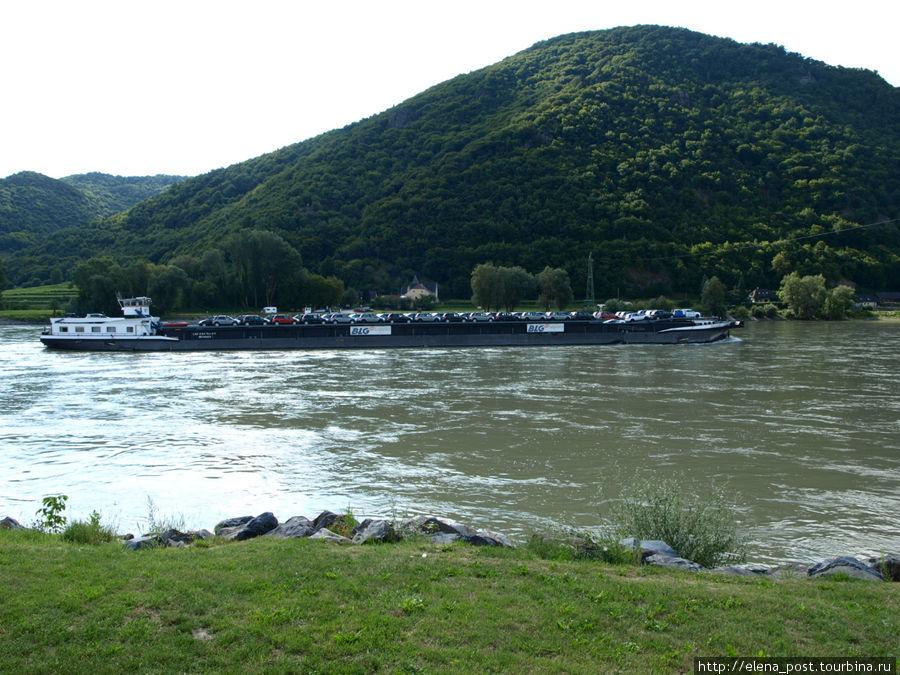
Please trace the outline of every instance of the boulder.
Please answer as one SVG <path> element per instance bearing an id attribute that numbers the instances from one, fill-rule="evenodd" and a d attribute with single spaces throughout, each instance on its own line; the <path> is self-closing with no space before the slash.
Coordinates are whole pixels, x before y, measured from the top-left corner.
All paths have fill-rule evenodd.
<path id="1" fill-rule="evenodd" d="M 702 571 L 707 569 L 695 562 L 675 556 L 671 556 L 660 553 L 655 553 L 646 557 L 643 562 L 649 565 L 683 569 L 690 571 Z"/>
<path id="2" fill-rule="evenodd" d="M 464 539 L 470 544 L 478 546 L 490 546 L 512 548 L 514 547 L 510 540 L 503 534 L 487 530 L 478 530 L 470 536 Z"/>
<path id="3" fill-rule="evenodd" d="M 889 556 L 878 558 L 870 558 L 866 561 L 869 566 L 879 571 L 886 580 L 895 581 L 900 581 L 900 557 L 894 556 Z"/>
<path id="4" fill-rule="evenodd" d="M 0 529 L 15 530 L 24 530 L 28 529 L 20 524 L 19 522 L 11 517 L 7 516 L 0 520 Z"/>
<path id="5" fill-rule="evenodd" d="M 313 526 L 316 531 L 323 528 L 328 528 L 337 520 L 341 517 L 339 515 L 327 510 L 325 510 L 316 517 L 313 522 Z"/>
<path id="6" fill-rule="evenodd" d="M 253 520 L 253 516 L 244 516 L 226 519 L 221 521 L 214 526 L 214 533 L 218 536 L 228 536 L 229 533 L 235 532 L 252 520 Z"/>
<path id="7" fill-rule="evenodd" d="M 152 534 L 147 536 L 137 537 L 123 542 L 123 546 L 128 550 L 139 550 L 159 547 L 164 545 L 162 540 L 158 535 Z"/>
<path id="8" fill-rule="evenodd" d="M 356 526 L 353 530 L 351 539 L 353 543 L 360 544 L 368 542 L 390 542 L 397 541 L 400 537 L 389 521 L 381 519 L 378 520 L 366 519 L 363 522 Z"/>
<path id="9" fill-rule="evenodd" d="M 302 538 L 309 537 L 316 531 L 313 522 L 303 516 L 293 516 L 283 523 L 281 523 L 275 528 L 263 535 L 281 539 Z"/>
<path id="10" fill-rule="evenodd" d="M 163 532 L 158 535 L 164 545 L 172 547 L 186 547 L 201 539 L 208 539 L 214 536 L 208 530 L 194 531 L 183 533 L 176 529 L 172 528 Z"/>
<path id="11" fill-rule="evenodd" d="M 439 519 L 433 516 L 416 516 L 403 522 L 400 527 L 401 531 L 406 531 L 417 534 L 432 535 L 442 534 L 455 535 L 461 538 L 466 538 L 475 533 L 470 528 L 465 525 L 446 520 Z"/>
<path id="12" fill-rule="evenodd" d="M 236 532 L 229 537 L 237 541 L 241 541 L 261 536 L 274 529 L 278 526 L 277 518 L 270 512 L 266 512 L 254 518 L 248 522 Z"/>
<path id="13" fill-rule="evenodd" d="M 351 540 L 331 531 L 326 528 L 321 528 L 309 537 L 311 539 L 321 540 L 333 543 L 348 544 L 352 543 Z"/>
<path id="14" fill-rule="evenodd" d="M 826 559 L 810 567 L 807 573 L 810 578 L 826 577 L 838 574 L 845 574 L 852 578 L 874 581 L 884 581 L 884 578 L 880 572 L 855 558 L 847 556 L 840 556 L 835 558 Z"/>
<path id="15" fill-rule="evenodd" d="M 713 573 L 740 576 L 760 576 L 765 574 L 770 570 L 766 566 L 755 564 L 747 564 L 745 565 L 730 565 L 717 567 L 709 571 Z"/>
<path id="16" fill-rule="evenodd" d="M 638 540 L 633 537 L 620 540 L 619 545 L 628 548 L 636 550 L 640 547 L 642 560 L 654 554 L 659 554 L 675 558 L 679 557 L 677 552 L 669 545 L 665 542 L 660 540 Z"/>
<path id="17" fill-rule="evenodd" d="M 766 574 L 774 578 L 783 579 L 789 579 L 806 578 L 810 566 L 800 563 L 787 563 L 770 568 Z"/>

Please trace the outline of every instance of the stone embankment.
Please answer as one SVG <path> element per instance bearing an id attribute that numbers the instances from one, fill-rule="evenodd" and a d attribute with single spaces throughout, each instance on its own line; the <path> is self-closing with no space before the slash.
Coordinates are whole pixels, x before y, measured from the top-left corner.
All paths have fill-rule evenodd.
<path id="1" fill-rule="evenodd" d="M 408 519 L 396 526 L 386 519 L 366 519 L 359 523 L 345 515 L 324 511 L 312 520 L 298 515 L 280 523 L 270 511 L 259 515 L 230 518 L 216 524 L 213 531 L 205 530 L 182 532 L 173 529 L 141 536 L 125 535 L 123 545 L 130 550 L 163 546 L 186 547 L 200 540 L 219 538 L 241 541 L 258 537 L 270 537 L 279 539 L 308 538 L 341 544 L 388 543 L 412 536 L 425 537 L 436 543 L 463 542 L 474 545 L 513 547 L 511 541 L 502 534 L 486 530 L 479 530 L 445 519 L 429 516 L 419 516 Z M 900 581 L 900 557 L 894 555 L 862 560 L 848 556 L 829 558 L 812 565 L 789 563 L 772 566 L 755 564 L 731 565 L 708 569 L 681 556 L 664 541 L 628 539 L 620 540 L 619 546 L 634 549 L 636 556 L 639 548 L 641 564 L 683 569 L 689 571 L 771 578 L 820 578 L 838 575 L 842 577 L 876 581 Z M 562 540 L 538 537 L 547 541 L 592 553 L 597 545 L 577 538 Z M 0 520 L 1 529 L 27 529 L 11 517 Z"/>

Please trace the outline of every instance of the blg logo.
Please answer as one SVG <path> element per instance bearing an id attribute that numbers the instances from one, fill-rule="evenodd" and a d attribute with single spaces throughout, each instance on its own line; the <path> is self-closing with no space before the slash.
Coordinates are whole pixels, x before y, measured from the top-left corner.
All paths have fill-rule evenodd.
<path id="1" fill-rule="evenodd" d="M 350 330 L 350 335 L 368 335 L 370 331 L 369 327 L 363 326 L 353 326 Z"/>

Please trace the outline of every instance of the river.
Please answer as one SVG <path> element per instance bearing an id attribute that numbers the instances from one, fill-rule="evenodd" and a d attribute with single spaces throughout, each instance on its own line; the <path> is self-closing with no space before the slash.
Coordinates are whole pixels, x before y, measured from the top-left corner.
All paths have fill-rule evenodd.
<path id="1" fill-rule="evenodd" d="M 816 560 L 833 555 L 900 553 L 900 322 L 752 322 L 727 342 L 698 346 L 636 346 L 118 354 L 55 352 L 39 344 L 39 325 L 0 325 L 0 513 L 31 525 L 44 495 L 68 494 L 68 518 L 84 518 L 95 509 L 120 532 L 141 530 L 152 510 L 158 519 L 183 520 L 186 527 L 211 528 L 221 518 L 272 511 L 280 519 L 349 509 L 358 517 L 434 514 L 505 533 L 521 541 L 533 532 L 597 526 L 624 485 L 643 478 L 677 477 L 687 491 L 703 493 L 721 483 L 733 494 L 754 561 Z"/>

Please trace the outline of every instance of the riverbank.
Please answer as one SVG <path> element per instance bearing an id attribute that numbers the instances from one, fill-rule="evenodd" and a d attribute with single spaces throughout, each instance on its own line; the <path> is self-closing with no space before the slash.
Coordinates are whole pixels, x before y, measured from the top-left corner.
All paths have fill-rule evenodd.
<path id="1" fill-rule="evenodd" d="M 0 671 L 252 670 L 386 672 L 687 672 L 699 656 L 895 656 L 900 594 L 897 584 L 859 582 L 843 577 L 815 580 L 754 578 L 692 573 L 650 566 L 614 565 L 588 560 L 547 559 L 530 550 L 433 542 L 419 537 L 389 545 L 339 546 L 305 538 L 286 541 L 262 537 L 239 543 L 128 551 L 119 542 L 97 546 L 70 545 L 55 537 L 27 531 L 0 531 L 0 575 L 7 592 L 0 608 Z"/>

